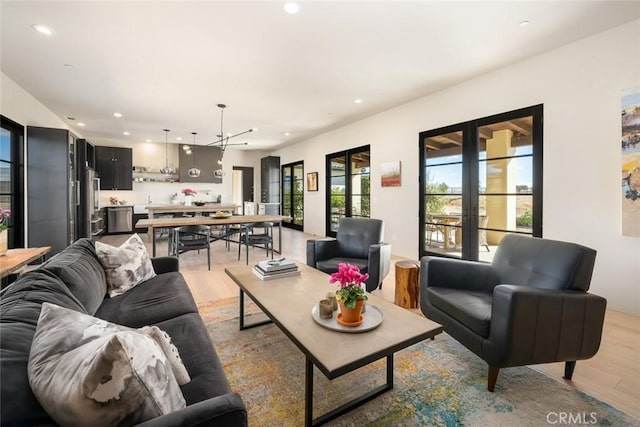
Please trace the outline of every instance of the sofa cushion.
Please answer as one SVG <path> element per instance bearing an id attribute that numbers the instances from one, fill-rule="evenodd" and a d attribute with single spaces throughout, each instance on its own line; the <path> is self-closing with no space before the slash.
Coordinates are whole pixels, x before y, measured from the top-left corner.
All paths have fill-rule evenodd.
<path id="1" fill-rule="evenodd" d="M 41 268 L 50 271 L 62 280 L 83 305 L 89 314 L 94 314 L 106 295 L 107 287 L 104 270 L 98 259 L 93 242 L 89 239 L 84 238 L 79 240 L 56 255 L 44 264 Z"/>
<path id="2" fill-rule="evenodd" d="M 62 280 L 45 270 L 36 270 L 21 275 L 18 280 L 0 292 L 0 419 L 3 425 L 42 425 L 53 424 L 51 418 L 44 410 L 32 392 L 28 381 L 27 368 L 29 353 L 43 302 L 50 302 L 84 313 L 85 308 L 72 293 Z"/>
<path id="3" fill-rule="evenodd" d="M 181 354 L 184 363 L 192 380 L 188 384 L 181 386 L 184 397 L 188 405 L 231 392 L 221 363 L 210 339 L 208 331 L 199 314 L 195 313 L 190 313 L 158 323 L 156 326 L 165 331 L 172 337 L 172 341 Z"/>
<path id="4" fill-rule="evenodd" d="M 488 337 L 490 329 L 492 301 L 492 292 L 487 292 L 435 287 L 427 287 L 427 299 L 433 306 L 439 309 L 466 326 L 477 334 L 483 337 Z"/>
<path id="5" fill-rule="evenodd" d="M 159 275 L 129 290 L 125 294 L 110 298 L 106 298 L 95 314 L 95 316 L 111 322 L 135 328 L 150 325 L 188 313 L 197 313 L 197 306 L 182 275 L 178 271 Z"/>
<path id="6" fill-rule="evenodd" d="M 160 348 L 152 338 L 132 330 L 118 331 L 117 325 L 109 325 L 90 316 L 50 304 L 44 303 L 31 348 L 28 370 L 30 386 L 40 402 L 54 420 L 62 425 L 87 425 L 106 426 L 136 423 L 184 408 L 185 402 L 168 361 Z"/>
<path id="7" fill-rule="evenodd" d="M 99 242 L 95 244 L 96 252 L 106 274 L 108 292 L 111 297 L 121 295 L 137 285 L 156 276 L 154 269 L 144 243 L 138 235 L 134 234 L 121 245 L 116 247 Z"/>

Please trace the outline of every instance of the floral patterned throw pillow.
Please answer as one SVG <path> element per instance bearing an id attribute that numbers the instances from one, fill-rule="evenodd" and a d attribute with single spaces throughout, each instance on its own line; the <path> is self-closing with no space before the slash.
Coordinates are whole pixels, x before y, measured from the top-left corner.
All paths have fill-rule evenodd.
<path id="1" fill-rule="evenodd" d="M 125 292 L 139 284 L 156 276 L 154 269 L 144 243 L 138 234 L 134 234 L 125 242 L 121 246 L 116 247 L 99 242 L 94 243 L 98 257 L 105 271 L 109 296 L 112 297 L 124 294 Z"/>
<path id="2" fill-rule="evenodd" d="M 171 366 L 159 345 L 149 336 L 136 330 L 131 329 L 48 303 L 43 303 L 28 361 L 28 376 L 33 393 L 49 415 L 60 425 L 85 425 L 98 426 L 131 425 L 184 408 L 186 404 Z"/>

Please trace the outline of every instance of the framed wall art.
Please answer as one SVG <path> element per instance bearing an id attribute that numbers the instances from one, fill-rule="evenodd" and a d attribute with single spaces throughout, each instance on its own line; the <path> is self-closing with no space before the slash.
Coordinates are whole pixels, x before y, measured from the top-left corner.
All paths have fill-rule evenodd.
<path id="1" fill-rule="evenodd" d="M 392 162 L 381 163 L 381 187 L 401 187 L 401 161 L 394 161 Z"/>
<path id="2" fill-rule="evenodd" d="M 310 172 L 312 173 L 307 173 L 307 191 L 318 191 L 318 172 Z"/>
<path id="3" fill-rule="evenodd" d="M 624 91 L 622 96 L 621 145 L 622 199 L 622 235 L 640 237 L 640 86 Z"/>

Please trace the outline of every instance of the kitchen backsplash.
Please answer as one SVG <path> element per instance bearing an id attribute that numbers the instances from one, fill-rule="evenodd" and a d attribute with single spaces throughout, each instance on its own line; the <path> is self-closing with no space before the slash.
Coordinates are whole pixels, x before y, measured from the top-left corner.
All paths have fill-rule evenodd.
<path id="1" fill-rule="evenodd" d="M 225 186 L 221 184 L 173 183 L 145 183 L 133 182 L 133 191 L 110 191 L 104 190 L 100 192 L 100 206 L 102 207 L 110 205 L 110 197 L 117 197 L 119 201 L 125 200 L 127 205 L 138 205 L 157 204 L 172 204 L 172 196 L 177 193 L 177 203 L 181 205 L 184 201 L 184 196 L 181 191 L 185 188 L 195 189 L 198 193 L 194 196 L 194 200 L 201 200 L 211 202 L 215 202 L 219 194 L 222 202 L 231 202 L 231 194 L 226 194 L 222 193 Z"/>

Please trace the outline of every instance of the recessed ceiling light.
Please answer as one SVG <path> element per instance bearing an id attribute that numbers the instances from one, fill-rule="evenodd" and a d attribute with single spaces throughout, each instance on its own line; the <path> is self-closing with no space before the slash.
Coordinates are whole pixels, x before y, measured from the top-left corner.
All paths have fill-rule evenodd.
<path id="1" fill-rule="evenodd" d="M 530 21 L 526 20 L 524 20 L 519 23 L 520 28 L 521 27 L 525 27 L 529 25 L 530 23 Z"/>
<path id="2" fill-rule="evenodd" d="M 40 33 L 45 35 L 50 36 L 54 33 L 53 32 L 49 27 L 42 25 L 38 24 L 34 24 L 33 23 L 32 28 Z"/>
<path id="3" fill-rule="evenodd" d="M 252 128 L 252 131 L 258 131 L 258 130 L 257 126 L 256 128 Z"/>
<path id="4" fill-rule="evenodd" d="M 125 131 L 124 130 L 123 135 L 127 136 L 131 134 L 129 133 L 131 132 Z"/>
<path id="5" fill-rule="evenodd" d="M 148 143 L 151 143 L 153 141 L 150 139 L 146 139 L 147 144 Z"/>
<path id="6" fill-rule="evenodd" d="M 176 139 L 179 141 L 183 140 L 182 139 L 182 137 L 177 137 Z"/>
<path id="7" fill-rule="evenodd" d="M 286 13 L 291 14 L 297 14 L 299 10 L 299 6 L 297 3 L 293 2 L 289 2 L 284 5 L 284 9 Z"/>
<path id="8" fill-rule="evenodd" d="M 290 133 L 289 132 L 285 132 L 284 135 L 286 136 L 290 136 Z"/>
<path id="9" fill-rule="evenodd" d="M 120 118 L 122 117 L 122 113 L 116 112 L 114 112 L 113 115 L 115 117 Z"/>
<path id="10" fill-rule="evenodd" d="M 359 104 L 360 104 L 364 101 L 361 99 L 356 99 L 355 98 L 354 103 Z"/>
<path id="11" fill-rule="evenodd" d="M 79 121 L 78 126 L 84 127 L 85 125 L 85 123 L 81 122 L 80 123 Z"/>

